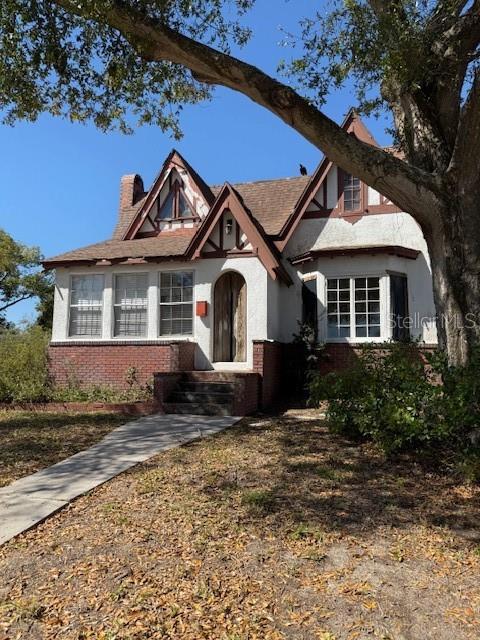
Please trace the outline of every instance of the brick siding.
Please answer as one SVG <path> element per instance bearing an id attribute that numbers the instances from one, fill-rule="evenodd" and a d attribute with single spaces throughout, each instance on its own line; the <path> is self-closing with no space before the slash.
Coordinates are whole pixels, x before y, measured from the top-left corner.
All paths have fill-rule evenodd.
<path id="1" fill-rule="evenodd" d="M 281 396 L 283 376 L 283 357 L 285 345 L 281 343 L 272 341 L 254 341 L 253 346 L 253 371 L 259 374 L 261 378 L 260 405 L 263 409 L 268 409 L 273 407 L 277 403 Z"/>
<path id="2" fill-rule="evenodd" d="M 344 370 L 354 365 L 358 359 L 359 354 L 361 350 L 361 345 L 342 343 L 335 344 L 330 343 L 325 346 L 319 364 L 319 370 L 323 373 L 328 373 L 334 371 L 339 371 Z M 418 353 L 427 367 L 426 354 L 435 351 L 437 347 L 434 345 L 418 345 Z M 386 344 L 379 344 L 377 350 L 380 357 L 385 352 Z"/>
<path id="3" fill-rule="evenodd" d="M 183 341 L 167 343 L 94 343 L 73 344 L 69 343 L 52 343 L 49 348 L 49 373 L 55 385 L 64 386 L 70 381 L 74 381 L 82 387 L 93 385 L 110 385 L 119 389 L 127 387 L 127 376 L 130 368 L 135 368 L 139 383 L 144 384 L 152 379 L 154 373 L 190 370 L 194 368 L 195 343 Z"/>

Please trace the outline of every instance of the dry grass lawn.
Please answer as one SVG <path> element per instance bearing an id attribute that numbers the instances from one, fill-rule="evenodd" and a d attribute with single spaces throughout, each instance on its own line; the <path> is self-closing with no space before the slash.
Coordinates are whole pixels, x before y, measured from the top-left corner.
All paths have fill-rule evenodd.
<path id="1" fill-rule="evenodd" d="M 117 639 L 246 640 L 360 640 L 374 638 L 386 640 L 471 640 L 480 638 L 480 489 L 463 485 L 457 477 L 430 472 L 407 458 L 391 464 L 368 445 L 358 446 L 329 434 L 322 421 L 309 412 L 290 412 L 278 418 L 250 418 L 221 434 L 160 454 L 78 500 L 58 514 L 0 549 L 0 638 L 111 640 Z"/>
<path id="2" fill-rule="evenodd" d="M 110 431 L 128 420 L 125 416 L 103 413 L 76 414 L 39 412 L 40 413 L 12 410 L 0 410 L 0 487 L 7 485 L 19 478 L 28 475 L 53 464 L 91 446 L 100 440 Z"/>

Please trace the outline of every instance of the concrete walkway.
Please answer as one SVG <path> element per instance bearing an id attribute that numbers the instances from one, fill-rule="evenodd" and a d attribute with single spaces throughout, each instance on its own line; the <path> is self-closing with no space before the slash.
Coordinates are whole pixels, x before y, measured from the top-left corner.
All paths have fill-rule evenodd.
<path id="1" fill-rule="evenodd" d="M 135 465 L 146 460 L 161 451 L 169 449 L 206 435 L 214 434 L 232 425 L 241 418 L 230 417 L 179 415 L 151 415 L 123 425 L 111 432 L 99 443 L 52 466 L 18 480 L 0 489 L 0 544 L 27 530 L 67 504 L 73 499 L 89 491 Z"/>

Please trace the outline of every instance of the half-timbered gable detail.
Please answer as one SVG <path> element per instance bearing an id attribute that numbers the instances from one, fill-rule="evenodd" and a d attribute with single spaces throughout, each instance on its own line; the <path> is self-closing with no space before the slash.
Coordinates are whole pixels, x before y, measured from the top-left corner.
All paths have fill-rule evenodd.
<path id="1" fill-rule="evenodd" d="M 276 248 L 245 206 L 240 196 L 232 186 L 226 183 L 219 193 L 209 213 L 197 235 L 189 248 L 189 254 L 193 259 L 208 258 L 246 257 L 251 256 L 258 257 L 271 277 L 275 280 L 279 278 L 288 283 L 290 279 L 282 264 Z"/>
<path id="2" fill-rule="evenodd" d="M 125 235 L 125 239 L 143 238 L 157 235 L 163 231 L 174 231 L 197 227 L 206 215 L 214 199 L 213 195 L 210 189 L 193 169 L 182 157 L 177 151 L 173 151 L 166 160 L 159 175 L 150 190 L 146 195 L 141 206 L 131 222 Z"/>

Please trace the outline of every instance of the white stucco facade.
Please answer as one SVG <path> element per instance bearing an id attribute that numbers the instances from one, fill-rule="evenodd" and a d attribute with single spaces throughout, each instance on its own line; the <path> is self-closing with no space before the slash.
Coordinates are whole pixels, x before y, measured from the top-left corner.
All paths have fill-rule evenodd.
<path id="1" fill-rule="evenodd" d="M 190 262 L 173 261 L 155 264 L 135 265 L 119 265 L 102 268 L 59 268 L 56 272 L 56 279 L 54 313 L 52 335 L 52 343 L 65 342 L 80 344 L 87 341 L 83 338 L 69 337 L 70 289 L 72 276 L 102 274 L 104 278 L 104 286 L 102 306 L 102 331 L 100 336 L 89 338 L 89 342 L 94 341 L 125 342 L 126 337 L 114 337 L 113 295 L 114 279 L 115 274 L 140 273 L 148 273 L 148 322 L 146 335 L 139 337 L 128 337 L 129 342 L 140 341 L 170 342 L 174 340 L 193 340 L 197 345 L 195 363 L 197 369 L 223 368 L 248 369 L 252 367 L 253 355 L 253 341 L 269 339 L 269 308 L 267 304 L 269 288 L 269 277 L 266 270 L 257 257 L 240 257 L 232 259 L 203 259 Z M 213 292 L 216 281 L 224 272 L 233 271 L 240 273 L 245 280 L 247 292 L 246 317 L 247 354 L 245 363 L 213 363 Z M 159 336 L 159 273 L 168 271 L 193 271 L 193 330 L 191 336 Z M 205 301 L 208 305 L 208 314 L 204 317 L 195 316 L 196 301 Z"/>
<path id="2" fill-rule="evenodd" d="M 204 258 L 183 262 L 175 261 L 137 265 L 120 265 L 104 267 L 57 269 L 52 343 L 65 342 L 80 343 L 85 340 L 69 337 L 70 284 L 73 275 L 88 274 L 102 274 L 104 278 L 102 317 L 102 335 L 91 340 L 108 341 L 126 341 L 121 337 L 113 337 L 113 286 L 115 274 L 148 273 L 148 318 L 147 335 L 137 338 L 129 336 L 128 341 L 151 341 L 192 340 L 197 344 L 195 366 L 199 369 L 223 368 L 248 369 L 252 367 L 254 340 L 275 340 L 289 343 L 298 330 L 302 317 L 302 284 L 304 280 L 315 278 L 318 301 L 318 336 L 321 341 L 328 341 L 326 318 L 326 288 L 328 278 L 379 277 L 381 292 L 381 337 L 367 340 L 380 341 L 391 339 L 392 331 L 389 321 L 390 274 L 403 274 L 408 279 L 408 307 L 411 320 L 410 333 L 412 337 L 429 344 L 436 342 L 435 315 L 428 253 L 420 228 L 407 213 L 365 216 L 354 224 L 340 218 L 320 218 L 301 221 L 284 252 L 283 263 L 293 282 L 290 286 L 270 276 L 258 257 Z M 242 274 L 246 284 L 246 361 L 242 363 L 215 363 L 213 359 L 213 338 L 214 286 L 218 278 L 228 270 Z M 167 271 L 193 271 L 193 330 L 191 336 L 159 336 L 159 273 Z M 313 250 L 363 246 L 398 245 L 420 251 L 415 260 L 391 255 L 364 255 L 317 258 L 295 267 L 289 263 L 288 258 Z M 208 302 L 208 314 L 202 318 L 194 314 L 196 301 Z M 345 337 L 344 342 L 359 342 Z"/>

